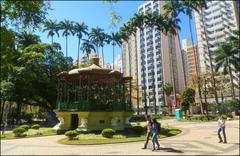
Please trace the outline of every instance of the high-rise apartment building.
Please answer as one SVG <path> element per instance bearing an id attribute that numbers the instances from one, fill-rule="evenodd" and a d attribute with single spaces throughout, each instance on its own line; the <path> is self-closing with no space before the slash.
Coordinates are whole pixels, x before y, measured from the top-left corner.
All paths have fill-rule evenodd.
<path id="1" fill-rule="evenodd" d="M 132 36 L 127 42 L 122 45 L 123 71 L 125 75 L 133 77 L 133 80 L 136 80 L 138 75 L 138 83 L 142 92 L 142 103 L 141 107 L 145 106 L 145 98 L 146 96 L 147 106 L 151 109 L 149 109 L 153 114 L 155 106 L 156 106 L 158 112 L 164 104 L 164 100 L 163 83 L 167 82 L 173 84 L 174 82 L 177 93 L 184 88 L 184 82 L 183 69 L 180 49 L 178 37 L 171 34 L 165 35 L 154 28 L 144 28 L 144 31 L 137 30 L 136 36 Z M 144 13 L 144 14 L 150 11 L 155 11 L 160 14 L 164 11 L 162 7 L 165 2 L 163 1 L 147 1 L 138 7 L 138 12 Z"/>
<path id="2" fill-rule="evenodd" d="M 232 35 L 233 30 L 238 30 L 239 28 L 239 1 L 225 0 L 223 1 L 207 1 L 207 9 L 203 9 L 201 13 L 194 12 L 195 18 L 196 33 L 197 33 L 198 48 L 199 68 L 200 72 L 209 71 L 211 70 L 210 66 L 209 51 L 212 57 L 213 66 L 214 64 L 214 58 L 213 51 L 217 49 L 217 44 L 226 42 L 228 37 Z M 236 73 L 235 72 L 233 73 L 234 77 L 234 83 L 238 85 L 239 79 Z"/>
<path id="3" fill-rule="evenodd" d="M 193 76 L 197 74 L 198 65 L 197 50 L 197 46 L 193 46 L 191 41 L 190 41 L 187 39 L 183 39 L 182 42 L 182 46 L 183 62 L 184 72 L 186 80 L 187 87 L 189 84 Z"/>

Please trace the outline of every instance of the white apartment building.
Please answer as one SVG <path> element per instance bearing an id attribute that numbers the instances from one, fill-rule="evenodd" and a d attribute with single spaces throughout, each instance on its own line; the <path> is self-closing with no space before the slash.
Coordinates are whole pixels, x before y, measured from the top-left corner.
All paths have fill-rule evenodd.
<path id="1" fill-rule="evenodd" d="M 138 30 L 136 38 L 132 36 L 128 43 L 124 43 L 122 47 L 123 67 L 123 71 L 126 75 L 131 76 L 138 75 L 142 93 L 142 108 L 145 104 L 145 95 L 146 99 L 149 113 L 155 113 L 155 104 L 158 112 L 164 104 L 164 100 L 163 83 L 167 82 L 172 84 L 175 83 L 176 88 L 176 92 L 180 92 L 184 87 L 184 78 L 183 73 L 182 58 L 179 43 L 178 37 L 171 35 L 165 35 L 154 28 L 144 28 L 143 31 Z M 160 13 L 164 12 L 162 7 L 165 2 L 163 1 L 147 1 L 138 7 L 138 12 L 146 13 L 150 11 L 156 11 Z M 138 60 L 138 68 L 134 65 Z M 138 73 L 136 74 L 136 69 L 138 69 Z M 126 47 L 130 45 L 130 49 Z M 131 63 L 128 63 L 130 59 Z"/>
<path id="2" fill-rule="evenodd" d="M 213 64 L 214 66 L 214 58 L 213 51 L 217 49 L 217 43 L 221 43 L 225 42 L 228 37 L 232 35 L 232 31 L 235 30 L 239 29 L 239 1 L 226 0 L 224 1 L 207 1 L 207 9 L 203 9 L 202 13 L 200 14 L 196 12 L 194 12 L 195 18 L 196 34 L 197 32 L 198 49 L 199 67 L 200 72 L 209 71 L 211 70 L 210 65 L 209 57 L 208 55 L 207 40 L 209 41 L 208 42 L 210 53 L 212 57 Z M 239 80 L 238 76 L 234 73 L 235 78 L 234 80 L 237 85 L 239 81 Z M 206 37 L 204 32 L 204 31 L 206 31 Z"/>

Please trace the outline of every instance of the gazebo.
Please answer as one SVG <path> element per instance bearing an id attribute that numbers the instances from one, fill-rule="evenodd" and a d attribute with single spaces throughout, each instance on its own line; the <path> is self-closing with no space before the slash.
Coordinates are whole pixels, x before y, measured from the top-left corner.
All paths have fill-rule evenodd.
<path id="1" fill-rule="evenodd" d="M 58 74 L 58 86 L 57 107 L 55 111 L 60 122 L 60 123 L 53 128 L 60 130 L 64 130 L 75 129 L 79 131 L 88 131 L 101 130 L 105 128 L 112 128 L 118 130 L 124 129 L 124 128 L 129 126 L 128 118 L 132 115 L 132 109 L 131 94 L 132 90 L 131 77 L 123 77 L 123 74 L 117 71 L 111 69 L 101 68 L 98 63 L 99 63 L 99 58 L 93 58 L 93 63 L 94 62 L 91 66 L 83 68 L 79 68 L 68 71 L 65 71 Z"/>

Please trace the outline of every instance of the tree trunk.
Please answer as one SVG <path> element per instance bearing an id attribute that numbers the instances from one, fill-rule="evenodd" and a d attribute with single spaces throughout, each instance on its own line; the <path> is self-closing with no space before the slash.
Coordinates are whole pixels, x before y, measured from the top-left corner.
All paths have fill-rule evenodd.
<path id="1" fill-rule="evenodd" d="M 52 45 L 53 43 L 53 36 L 52 34 L 51 39 Z"/>
<path id="2" fill-rule="evenodd" d="M 102 48 L 102 59 L 103 63 L 102 66 L 104 69 L 104 54 L 103 45 Z"/>
<path id="3" fill-rule="evenodd" d="M 235 99 L 235 95 L 234 84 L 233 79 L 232 70 L 230 64 L 228 64 L 228 67 L 230 76 L 231 86 L 232 95 L 233 101 Z M 228 60 L 228 62 L 229 62 L 229 61 Z"/>
<path id="4" fill-rule="evenodd" d="M 66 57 L 68 57 L 68 37 L 66 35 Z"/>
<path id="5" fill-rule="evenodd" d="M 176 106 L 176 87 L 174 75 L 173 62 L 172 57 L 173 59 L 173 54 L 172 56 L 173 51 L 172 50 L 172 46 L 171 48 L 170 51 L 171 49 L 170 54 L 170 66 L 171 76 L 173 87 L 174 101 L 174 106 Z M 171 35 L 168 37 L 170 37 L 170 44 L 174 44 L 171 42 L 172 40 Z M 171 111 L 172 113 L 172 110 Z"/>
<path id="6" fill-rule="evenodd" d="M 197 60 L 196 56 L 197 56 L 196 50 L 194 46 L 193 38 L 192 27 L 191 22 L 191 18 L 189 14 L 189 25 L 190 29 L 191 39 L 193 45 L 193 49 L 194 57 L 195 65 L 196 75 L 198 80 L 197 81 L 198 90 L 200 102 L 201 112 L 201 114 L 203 114 L 203 110 L 202 97 L 201 93 L 200 80 L 198 68 L 197 62 L 198 64 Z"/>
<path id="7" fill-rule="evenodd" d="M 77 60 L 78 60 L 77 64 L 79 67 L 80 55 L 80 39 L 79 37 L 78 44 L 78 53 Z"/>
<path id="8" fill-rule="evenodd" d="M 139 75 L 138 68 L 138 54 L 136 50 L 135 54 L 136 60 L 136 74 L 137 72 L 136 77 L 136 82 L 137 96 L 137 115 L 139 115 L 139 80 L 138 73 Z M 137 45 L 136 41 L 137 35 L 137 33 L 135 33 L 135 45 Z"/>
<path id="9" fill-rule="evenodd" d="M 1 103 L 1 111 L 0 118 L 0 122 L 3 123 L 3 116 L 5 104 L 5 101 L 4 101 L 2 102 Z"/>
<path id="10" fill-rule="evenodd" d="M 206 114 L 208 114 L 208 106 L 206 93 L 207 89 L 206 88 L 206 80 L 204 76 L 204 96 L 206 108 Z"/>
<path id="11" fill-rule="evenodd" d="M 115 53 L 114 49 L 115 51 L 114 46 L 113 44 L 113 70 L 114 68 L 114 54 L 115 56 L 114 52 Z"/>
<path id="12" fill-rule="evenodd" d="M 206 27 L 205 22 L 203 18 L 203 15 L 202 18 L 204 31 L 204 35 L 206 39 L 207 44 L 207 48 L 210 64 L 211 74 L 212 72 L 211 77 L 213 82 L 214 92 L 215 100 L 217 104 L 219 104 L 218 99 L 218 97 L 216 89 L 216 83 L 215 78 L 213 72 L 214 74 L 213 67 L 212 58 L 210 49 L 209 48 L 208 37 L 206 31 Z M 203 9 L 201 9 L 201 14 L 203 11 Z"/>
<path id="13" fill-rule="evenodd" d="M 21 113 L 22 103 L 19 101 L 17 101 L 17 117 L 16 121 L 17 119 L 17 124 L 20 124 L 20 117 Z"/>

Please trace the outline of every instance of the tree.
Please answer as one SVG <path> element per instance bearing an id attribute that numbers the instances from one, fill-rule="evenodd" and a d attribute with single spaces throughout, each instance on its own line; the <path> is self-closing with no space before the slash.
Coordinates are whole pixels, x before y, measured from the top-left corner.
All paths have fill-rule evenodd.
<path id="1" fill-rule="evenodd" d="M 36 35 L 31 33 L 32 32 L 27 32 L 25 31 L 17 35 L 18 48 L 22 50 L 22 51 L 28 46 L 32 44 L 36 44 L 41 42 L 40 37 Z"/>
<path id="2" fill-rule="evenodd" d="M 80 54 L 80 42 L 83 36 L 84 35 L 88 35 L 87 29 L 88 31 L 88 27 L 84 22 L 80 24 L 79 23 L 75 23 L 74 27 L 74 31 L 78 38 L 78 53 L 77 57 L 78 55 L 77 60 L 78 60 L 77 64 L 79 67 L 79 62 L 80 56 L 79 58 Z"/>
<path id="3" fill-rule="evenodd" d="M 62 36 L 65 36 L 66 38 L 66 58 L 68 55 L 68 37 L 70 34 L 74 35 L 74 33 L 73 22 L 65 19 L 65 20 L 60 22 L 60 30 L 63 30 Z"/>
<path id="4" fill-rule="evenodd" d="M 11 1 L 3 0 L 5 1 L 1 1 L 1 22 L 2 26 L 6 26 L 7 28 L 11 23 L 11 27 L 13 26 L 19 28 L 32 28 L 34 29 L 39 28 L 42 23 L 46 18 L 48 8 L 49 10 L 50 8 L 50 3 L 46 1 L 41 0 L 37 1 Z"/>
<path id="5" fill-rule="evenodd" d="M 239 59 L 236 55 L 238 54 L 238 50 L 231 45 L 233 44 L 227 43 L 223 43 L 219 45 L 216 51 L 214 51 L 216 64 L 216 71 L 219 71 L 220 68 L 223 67 L 224 74 L 229 74 L 230 76 L 231 84 L 232 94 L 232 98 L 235 99 L 235 94 L 233 78 L 232 71 L 232 67 L 236 70 L 238 70 L 240 66 Z"/>
<path id="6" fill-rule="evenodd" d="M 96 27 L 97 28 L 92 28 L 90 33 L 89 34 L 89 38 L 91 41 L 91 42 L 95 44 L 97 49 L 96 48 L 97 54 L 98 55 L 99 55 L 99 51 L 98 50 L 101 44 L 102 38 L 102 34 L 103 36 L 104 30 L 102 28 Z"/>
<path id="7" fill-rule="evenodd" d="M 167 97 L 167 99 L 168 99 L 171 94 L 173 90 L 173 88 L 172 84 L 168 83 L 166 83 L 163 85 L 163 89 Z M 171 110 L 169 100 L 167 100 L 167 106 L 168 104 L 169 110 L 170 112 Z"/>
<path id="8" fill-rule="evenodd" d="M 84 54 L 85 53 L 87 56 L 89 60 L 89 55 L 92 51 L 96 51 L 95 50 L 94 44 L 90 41 L 85 39 L 83 39 L 84 43 L 83 41 L 81 48 Z"/>
<path id="9" fill-rule="evenodd" d="M 181 107 L 182 109 L 185 113 L 186 116 L 186 111 L 189 110 L 189 107 L 192 106 L 195 101 L 195 91 L 191 88 L 188 88 L 184 89 L 184 90 L 181 97 Z"/>
<path id="10" fill-rule="evenodd" d="M 119 32 L 114 33 L 112 32 L 109 37 L 112 45 L 113 47 L 113 55 L 112 60 L 113 58 L 112 62 L 113 60 L 113 68 L 114 70 L 114 66 L 115 54 L 115 47 L 117 44 L 119 47 L 122 43 L 122 41 L 121 36 Z"/>
<path id="11" fill-rule="evenodd" d="M 44 27 L 43 32 L 48 31 L 48 36 L 47 34 L 48 38 L 50 35 L 52 39 L 51 38 L 52 45 L 53 43 L 53 37 L 56 33 L 59 38 L 59 32 L 58 34 L 59 28 L 59 23 L 58 25 L 57 20 L 53 21 L 52 20 L 48 20 L 44 22 Z"/>
<path id="12" fill-rule="evenodd" d="M 103 65 L 102 65 L 104 68 L 104 47 L 105 43 L 110 44 L 111 40 L 109 35 L 103 32 L 101 35 L 100 40 L 100 47 L 102 47 L 102 59 Z"/>

